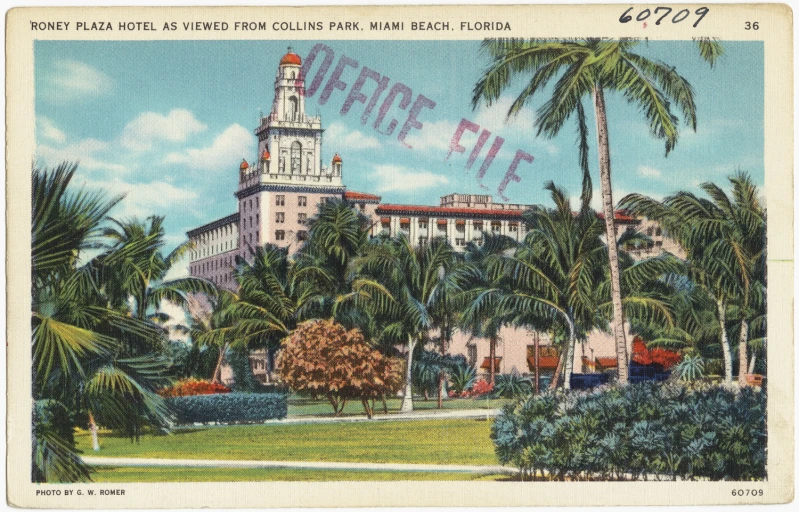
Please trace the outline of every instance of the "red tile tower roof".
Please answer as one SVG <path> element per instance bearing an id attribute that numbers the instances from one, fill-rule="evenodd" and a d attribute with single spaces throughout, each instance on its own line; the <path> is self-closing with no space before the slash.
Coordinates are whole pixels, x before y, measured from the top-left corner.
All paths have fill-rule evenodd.
<path id="1" fill-rule="evenodd" d="M 283 56 L 280 62 L 280 65 L 298 65 L 298 66 L 302 64 L 301 58 L 296 54 L 292 52 L 290 47 L 288 53 Z"/>

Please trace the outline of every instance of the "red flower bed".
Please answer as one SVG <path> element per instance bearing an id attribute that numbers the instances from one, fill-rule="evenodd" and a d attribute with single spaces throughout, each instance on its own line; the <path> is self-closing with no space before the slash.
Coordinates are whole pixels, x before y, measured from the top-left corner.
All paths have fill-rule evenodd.
<path id="1" fill-rule="evenodd" d="M 160 396 L 167 397 L 205 395 L 231 393 L 230 389 L 220 384 L 207 381 L 190 378 L 181 380 L 176 383 L 172 386 L 163 389 L 158 392 Z"/>
<path id="2" fill-rule="evenodd" d="M 682 360 L 682 355 L 673 351 L 661 348 L 648 349 L 644 341 L 640 338 L 636 337 L 633 342 L 633 353 L 632 360 L 637 363 L 643 365 L 648 365 L 653 363 L 661 365 L 664 369 L 668 369 L 678 363 Z"/>
<path id="3" fill-rule="evenodd" d="M 453 390 L 449 391 L 448 396 L 451 398 L 476 398 L 491 393 L 493 390 L 493 386 L 489 384 L 484 379 L 479 379 L 474 382 L 470 388 L 465 390 L 458 394 Z"/>

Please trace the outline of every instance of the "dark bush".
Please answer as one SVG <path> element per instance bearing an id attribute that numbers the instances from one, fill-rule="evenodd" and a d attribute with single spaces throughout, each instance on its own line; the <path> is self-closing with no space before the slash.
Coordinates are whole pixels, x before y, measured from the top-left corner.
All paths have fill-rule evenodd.
<path id="1" fill-rule="evenodd" d="M 670 384 L 645 383 L 585 392 L 540 396 L 506 406 L 493 425 L 491 434 L 500 462 L 518 467 L 525 478 L 539 475 L 561 480 L 608 479 L 701 479 L 743 481 L 764 479 L 766 454 L 765 397 L 761 391 L 745 388 L 739 391 L 717 387 L 697 390 Z"/>
<path id="2" fill-rule="evenodd" d="M 526 397 L 532 394 L 533 388 L 532 382 L 530 378 L 521 376 L 517 373 L 512 373 L 508 374 L 500 374 L 495 376 L 494 395 L 499 397 L 508 398 L 521 398 Z"/>
<path id="3" fill-rule="evenodd" d="M 270 419 L 278 419 L 285 418 L 287 414 L 287 395 L 283 393 L 231 393 L 225 394 L 187 396 L 177 397 L 167 399 L 167 403 L 177 418 L 178 423 L 182 424 L 205 423 L 260 423 Z"/>

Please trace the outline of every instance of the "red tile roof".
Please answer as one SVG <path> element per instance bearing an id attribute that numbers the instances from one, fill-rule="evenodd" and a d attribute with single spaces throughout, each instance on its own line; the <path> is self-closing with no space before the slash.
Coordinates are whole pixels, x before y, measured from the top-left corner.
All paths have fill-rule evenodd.
<path id="1" fill-rule="evenodd" d="M 379 201 L 381 200 L 381 196 L 365 193 L 347 190 L 344 194 L 344 198 L 350 200 L 360 200 Z"/>
<path id="2" fill-rule="evenodd" d="M 413 205 L 382 204 L 376 209 L 379 214 L 401 213 L 422 214 L 427 214 L 441 216 L 445 216 L 466 215 L 484 217 L 521 217 L 523 210 L 510 210 L 470 208 L 437 207 L 433 206 Z"/>
<path id="3" fill-rule="evenodd" d="M 302 63 L 301 59 L 296 53 L 290 52 L 283 56 L 280 62 L 280 65 L 288 64 L 293 65 L 301 65 Z"/>
<path id="4" fill-rule="evenodd" d="M 616 222 L 633 222 L 639 220 L 627 214 L 626 210 L 616 210 L 614 213 Z M 597 216 L 599 219 L 604 220 L 604 213 L 598 213 Z"/>

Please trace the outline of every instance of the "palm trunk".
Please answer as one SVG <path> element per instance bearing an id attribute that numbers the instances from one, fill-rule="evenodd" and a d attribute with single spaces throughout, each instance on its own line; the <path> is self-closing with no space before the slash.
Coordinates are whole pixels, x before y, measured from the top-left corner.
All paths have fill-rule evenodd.
<path id="1" fill-rule="evenodd" d="M 748 332 L 748 323 L 746 319 L 742 319 L 740 328 L 741 330 L 739 337 L 738 355 L 739 359 L 738 382 L 740 386 L 744 386 L 748 385 L 746 376 L 747 372 L 747 354 Z"/>
<path id="2" fill-rule="evenodd" d="M 408 336 L 408 348 L 405 381 L 405 388 L 400 410 L 401 413 L 413 412 L 412 391 L 412 363 L 413 353 L 416 343 L 412 336 Z"/>
<path id="3" fill-rule="evenodd" d="M 98 428 L 93 416 L 91 412 L 88 413 L 89 425 L 89 429 L 91 434 L 92 448 L 95 451 L 99 451 L 100 447 L 98 437 Z"/>
<path id="4" fill-rule="evenodd" d="M 560 380 L 560 375 L 563 370 L 565 360 L 566 352 L 569 349 L 564 349 L 561 353 L 558 363 L 549 386 L 549 390 L 555 391 Z"/>
<path id="5" fill-rule="evenodd" d="M 495 369 L 496 349 L 497 337 L 492 335 L 489 339 L 490 344 L 489 353 L 489 358 L 490 362 L 489 367 L 489 385 L 493 388 L 495 381 Z"/>
<path id="6" fill-rule="evenodd" d="M 226 343 L 220 348 L 218 360 L 213 374 L 212 381 L 214 383 L 221 384 L 221 367 L 224 360 L 224 356 L 229 345 L 230 344 Z"/>
<path id="7" fill-rule="evenodd" d="M 732 382 L 732 366 L 731 351 L 726 328 L 726 306 L 724 303 L 723 299 L 717 299 L 716 303 L 721 335 L 721 343 L 723 354 L 725 378 L 725 382 L 730 383 Z"/>
<path id="8" fill-rule="evenodd" d="M 540 380 L 539 357 L 539 337 L 538 332 L 534 332 L 534 376 L 535 380 L 534 387 L 534 392 L 537 396 L 540 392 Z"/>
<path id="9" fill-rule="evenodd" d="M 439 410 L 443 408 L 443 400 L 446 374 L 444 368 L 442 367 L 439 373 L 438 400 L 437 406 Z M 446 355 L 446 347 L 447 343 L 446 334 L 446 326 L 442 325 L 441 329 L 440 344 L 440 350 L 442 357 Z"/>
<path id="10" fill-rule="evenodd" d="M 620 284 L 620 274 L 617 242 L 615 224 L 614 205 L 612 195 L 611 172 L 606 111 L 603 90 L 601 86 L 596 84 L 593 92 L 596 120 L 599 159 L 600 179 L 610 269 L 613 310 L 613 317 L 612 326 L 615 342 L 617 359 L 618 377 L 619 384 L 626 384 L 628 380 L 628 356 Z"/>
<path id="11" fill-rule="evenodd" d="M 264 361 L 265 379 L 265 383 L 269 383 L 270 381 L 269 355 L 269 349 L 265 346 L 264 353 Z"/>
<path id="12" fill-rule="evenodd" d="M 753 374 L 755 372 L 756 354 L 753 350 L 753 352 L 749 363 L 748 372 L 749 374 Z"/>
<path id="13" fill-rule="evenodd" d="M 570 381 L 573 370 L 574 351 L 576 339 L 575 337 L 573 321 L 569 317 L 569 339 L 565 351 L 565 357 L 564 364 L 565 368 L 564 375 L 564 389 L 569 390 L 570 388 Z"/>

